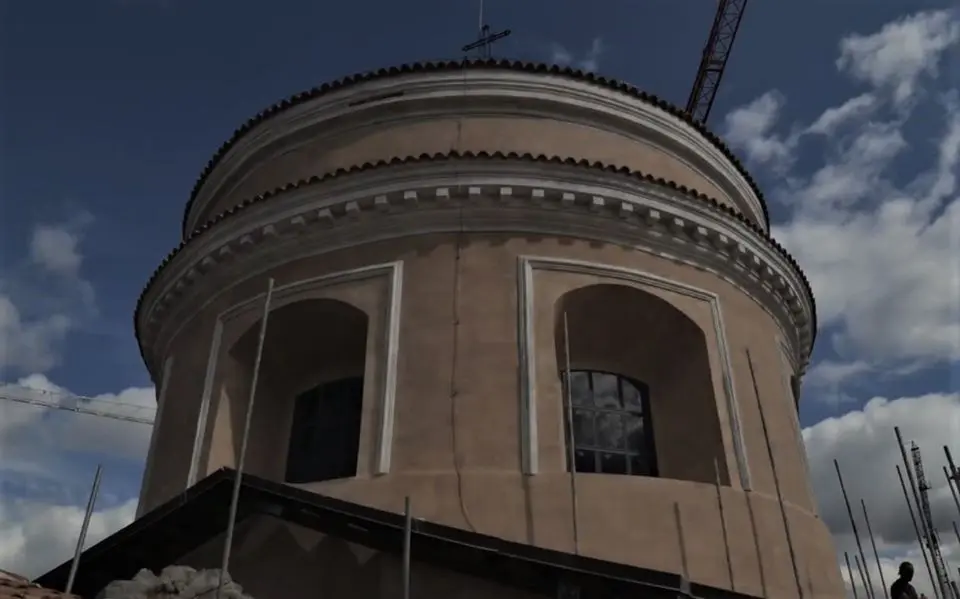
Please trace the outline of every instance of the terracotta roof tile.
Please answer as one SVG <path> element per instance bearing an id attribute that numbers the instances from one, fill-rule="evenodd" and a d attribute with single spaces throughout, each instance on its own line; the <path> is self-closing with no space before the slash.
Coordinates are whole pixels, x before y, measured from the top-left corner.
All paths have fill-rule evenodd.
<path id="1" fill-rule="evenodd" d="M 701 123 L 692 119 L 684 110 L 657 97 L 622 81 L 601 76 L 591 72 L 571 68 L 532 62 L 490 59 L 469 59 L 413 63 L 350 75 L 289 97 L 260 112 L 238 128 L 224 144 L 218 149 L 202 171 L 192 190 L 184 212 L 182 224 L 182 236 L 187 237 L 187 217 L 198 194 L 206 179 L 233 146 L 246 134 L 259 124 L 293 107 L 331 92 L 364 82 L 413 73 L 465 69 L 508 69 L 562 76 L 592 83 L 627 94 L 656 106 L 687 122 L 718 148 L 733 164 L 759 198 L 764 212 L 765 225 L 769 228 L 770 218 L 766 203 L 758 186 L 739 160 L 725 143 Z"/>
<path id="2" fill-rule="evenodd" d="M 495 160 L 522 160 L 569 165 L 606 171 L 613 175 L 640 179 L 678 191 L 707 202 L 714 209 L 743 223 L 786 259 L 796 271 L 802 281 L 813 308 L 813 342 L 816 338 L 817 326 L 816 306 L 810 284 L 796 260 L 774 239 L 764 229 L 733 208 L 697 191 L 667 180 L 623 167 L 554 156 L 495 152 L 452 152 L 440 154 L 413 156 L 380 161 L 337 170 L 292 183 L 246 200 L 214 217 L 188 235 L 177 247 L 168 254 L 148 280 L 137 302 L 134 314 L 134 322 L 137 340 L 140 347 L 140 332 L 138 316 L 147 292 L 170 262 L 188 245 L 194 242 L 218 224 L 248 208 L 295 189 L 320 184 L 336 177 L 347 176 L 396 165 L 424 162 L 478 159 Z M 141 347 L 141 356 L 145 358 Z"/>
<path id="3" fill-rule="evenodd" d="M 0 570 L 0 599 L 79 599 L 78 595 L 68 594 L 54 590 L 44 588 L 31 582 L 27 579 L 18 575 Z"/>

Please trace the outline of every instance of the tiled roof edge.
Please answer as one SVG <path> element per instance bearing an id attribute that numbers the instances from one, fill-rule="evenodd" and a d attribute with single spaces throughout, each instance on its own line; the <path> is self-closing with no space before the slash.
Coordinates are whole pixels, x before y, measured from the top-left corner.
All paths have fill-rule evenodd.
<path id="1" fill-rule="evenodd" d="M 694 128 L 718 148 L 733 164 L 760 200 L 763 209 L 765 224 L 768 229 L 770 225 L 769 212 L 761 190 L 744 166 L 725 143 L 701 123 L 693 119 L 682 109 L 654 95 L 621 81 L 578 69 L 525 61 L 488 59 L 470 59 L 411 63 L 350 75 L 291 96 L 263 110 L 236 129 L 229 139 L 223 143 L 206 165 L 192 188 L 182 221 L 182 237 L 189 235 L 187 228 L 188 216 L 199 192 L 210 174 L 234 145 L 251 130 L 261 123 L 293 107 L 331 92 L 364 82 L 407 74 L 468 68 L 506 69 L 562 76 L 603 86 L 610 89 L 622 92 L 655 106 L 681 119 Z"/>
<path id="2" fill-rule="evenodd" d="M 622 167 L 584 160 L 554 156 L 497 152 L 462 152 L 452 151 L 447 153 L 425 154 L 417 156 L 399 157 L 337 170 L 291 183 L 246 200 L 212 218 L 185 238 L 163 260 L 148 280 L 137 301 L 134 313 L 134 324 L 138 346 L 144 358 L 140 335 L 139 314 L 146 294 L 165 268 L 186 246 L 202 236 L 216 225 L 250 207 L 290 191 L 322 183 L 337 177 L 348 176 L 391 166 L 436 161 L 474 159 L 526 160 L 544 163 L 562 164 L 605 171 L 612 174 L 640 179 L 695 197 L 710 204 L 713 208 L 743 223 L 784 257 L 799 275 L 812 306 L 812 345 L 816 338 L 817 330 L 816 302 L 809 281 L 794 257 L 761 227 L 738 211 L 698 191 L 668 180 Z"/>

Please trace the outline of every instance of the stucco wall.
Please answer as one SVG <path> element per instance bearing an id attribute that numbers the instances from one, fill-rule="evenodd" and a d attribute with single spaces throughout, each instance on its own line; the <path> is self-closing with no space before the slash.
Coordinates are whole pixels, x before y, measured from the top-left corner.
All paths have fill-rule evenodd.
<path id="1" fill-rule="evenodd" d="M 361 435 L 361 474 L 356 478 L 306 486 L 319 492 L 394 511 L 401 511 L 404 495 L 412 496 L 425 519 L 555 549 L 573 551 L 571 488 L 565 467 L 553 308 L 562 291 L 600 280 L 552 272 L 536 273 L 534 291 L 538 474 L 521 474 L 523 443 L 519 357 L 517 256 L 528 255 L 589 262 L 639 271 L 715 293 L 721 308 L 752 491 L 744 493 L 737 475 L 721 491 L 729 542 L 724 543 L 716 487 L 699 481 L 584 474 L 577 477 L 579 545 L 581 554 L 679 573 L 681 561 L 673 504 L 680 503 L 693 581 L 778 597 L 797 596 L 767 445 L 769 441 L 789 519 L 799 576 L 810 597 L 843 596 L 829 532 L 815 514 L 802 458 L 793 401 L 786 394 L 777 338 L 781 333 L 770 315 L 737 288 L 716 275 L 623 247 L 563 239 L 527 239 L 469 234 L 459 252 L 452 236 L 434 235 L 368 245 L 288 263 L 269 272 L 279 284 L 374 264 L 403 261 L 403 286 L 390 473 L 374 477 L 363 465 L 376 450 L 377 435 Z M 146 504 L 155 506 L 185 486 L 191 453 L 184 439 L 196 427 L 214 321 L 221 311 L 263 292 L 264 272 L 230 287 L 215 279 L 206 283 L 212 301 L 174 338 L 169 351 L 176 359 L 151 479 L 147 481 Z M 678 425 L 657 444 L 675 463 L 685 458 L 683 437 L 719 424 L 724 470 L 740 475 L 726 403 L 718 400 L 712 424 L 691 418 L 687 432 Z M 235 418 L 222 417 L 214 405 L 203 438 L 198 478 L 232 461 Z M 724 397 L 723 364 L 716 354 L 709 312 L 702 302 L 654 290 L 705 330 L 715 401 Z M 344 284 L 338 297 L 363 309 L 372 317 L 371 331 L 377 330 L 376 318 L 387 310 L 382 280 Z M 223 324 L 221 354 L 257 320 L 256 304 L 245 314 Z M 680 422 L 690 414 L 682 401 L 654 398 L 660 420 Z M 245 375 L 218 365 L 212 397 Z M 368 335 L 368 358 L 383 352 L 382 336 Z M 254 436 L 286 435 L 263 422 L 256 422 Z M 379 417 L 368 404 L 363 415 L 367 431 Z M 761 424 L 756 392 L 762 400 L 767 432 Z M 734 575 L 731 583 L 726 560 L 728 551 Z M 286 444 L 275 440 L 273 447 L 280 453 Z"/>
<path id="2" fill-rule="evenodd" d="M 453 118 L 446 111 L 433 116 L 419 116 L 361 125 L 343 131 L 319 132 L 298 145 L 296 138 L 280 143 L 270 152 L 263 152 L 238 171 L 218 192 L 216 201 L 203 213 L 209 218 L 263 192 L 273 190 L 290 182 L 382 160 L 448 152 L 452 150 L 463 152 L 511 152 L 575 158 L 628 168 L 676 182 L 699 191 L 730 205 L 736 205 L 717 184 L 650 140 L 577 122 L 525 116 L 501 117 L 472 116 Z"/>

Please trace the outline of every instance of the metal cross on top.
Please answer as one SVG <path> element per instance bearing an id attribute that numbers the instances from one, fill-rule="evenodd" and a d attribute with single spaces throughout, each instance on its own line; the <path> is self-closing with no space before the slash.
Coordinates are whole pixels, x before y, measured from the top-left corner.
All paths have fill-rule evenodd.
<path id="1" fill-rule="evenodd" d="M 493 34 L 490 33 L 490 27 L 484 23 L 483 10 L 483 1 L 481 0 L 480 4 L 479 27 L 479 36 L 477 40 L 462 47 L 462 52 L 468 53 L 474 50 L 479 50 L 479 58 L 486 59 L 491 57 L 491 45 L 495 42 L 508 36 L 511 34 L 511 30 L 507 29 Z"/>
<path id="2" fill-rule="evenodd" d="M 475 41 L 467 45 L 463 46 L 462 51 L 466 53 L 478 49 L 481 58 L 487 59 L 491 57 L 491 44 L 510 35 L 512 30 L 507 29 L 490 35 L 490 29 L 488 25 L 483 25 L 480 30 L 480 37 Z"/>

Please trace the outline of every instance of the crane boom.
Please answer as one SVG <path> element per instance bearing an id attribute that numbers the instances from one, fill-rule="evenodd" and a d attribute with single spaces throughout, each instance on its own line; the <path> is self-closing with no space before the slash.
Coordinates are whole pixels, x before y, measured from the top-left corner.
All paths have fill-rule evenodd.
<path id="1" fill-rule="evenodd" d="M 138 406 L 126 403 L 101 399 L 78 396 L 7 384 L 0 384 L 0 400 L 4 400 L 43 408 L 61 410 L 141 424 L 152 425 L 154 420 L 152 413 L 142 415 L 130 414 L 131 410 L 154 412 L 147 406 Z"/>
<path id="2" fill-rule="evenodd" d="M 934 526 L 928 494 L 930 488 L 924 471 L 920 449 L 916 443 L 912 443 L 911 452 L 920 501 L 920 518 L 926 537 L 926 543 L 930 553 L 934 574 L 938 578 L 935 582 L 941 590 L 942 597 L 947 598 L 953 595 L 945 560 L 940 549 L 938 536 Z"/>
<path id="3" fill-rule="evenodd" d="M 695 81 L 687 102 L 686 111 L 693 119 L 701 123 L 706 122 L 713 104 L 748 0 L 720 0 L 708 40 L 704 48 Z"/>

